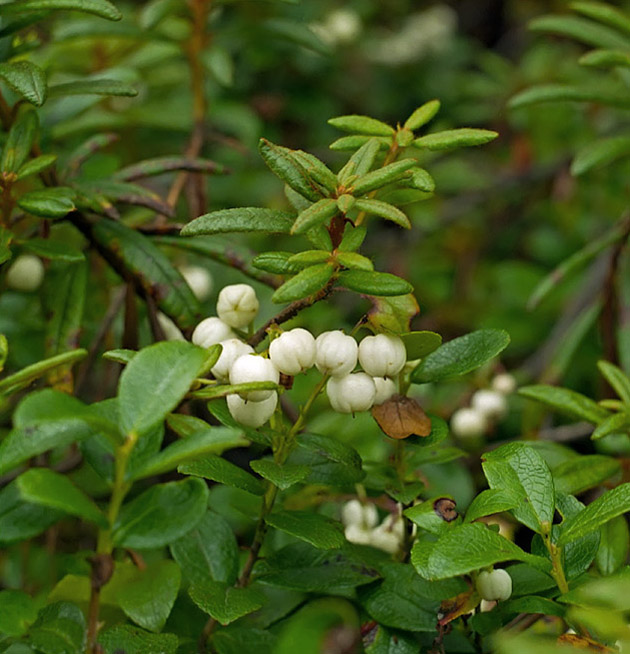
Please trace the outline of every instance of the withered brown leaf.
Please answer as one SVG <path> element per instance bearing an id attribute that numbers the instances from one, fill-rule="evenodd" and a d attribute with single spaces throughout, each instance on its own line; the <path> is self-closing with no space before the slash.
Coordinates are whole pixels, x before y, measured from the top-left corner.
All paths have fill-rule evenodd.
<path id="1" fill-rule="evenodd" d="M 372 408 L 372 415 L 385 434 L 394 439 L 404 439 L 412 435 L 427 436 L 431 433 L 431 421 L 415 399 L 396 394 L 383 403 Z"/>

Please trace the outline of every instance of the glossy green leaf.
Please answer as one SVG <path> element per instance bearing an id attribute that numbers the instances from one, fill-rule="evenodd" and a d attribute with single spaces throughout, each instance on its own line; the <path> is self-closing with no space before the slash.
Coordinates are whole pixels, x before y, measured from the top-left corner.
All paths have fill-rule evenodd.
<path id="1" fill-rule="evenodd" d="M 40 106 L 45 102 L 47 94 L 46 76 L 43 70 L 31 62 L 25 60 L 21 61 L 0 63 L 0 79 L 4 80 L 12 90 L 32 104 L 36 106 Z"/>
<path id="2" fill-rule="evenodd" d="M 207 386 L 191 392 L 188 396 L 199 399 L 215 399 L 238 393 L 257 390 L 280 390 L 280 386 L 272 382 L 248 382 L 243 384 L 225 385 Z"/>
<path id="3" fill-rule="evenodd" d="M 197 158 L 179 157 L 158 157 L 149 159 L 124 167 L 115 173 L 114 178 L 119 180 L 128 182 L 153 176 L 175 171 L 182 171 L 195 172 L 207 174 L 223 174 L 227 172 L 225 166 L 210 160 Z"/>
<path id="4" fill-rule="evenodd" d="M 123 506 L 114 528 L 114 541 L 117 546 L 143 549 L 162 547 L 178 539 L 195 527 L 205 515 L 208 499 L 208 488 L 201 479 L 190 478 L 182 481 L 165 483 L 153 486 Z"/>
<path id="5" fill-rule="evenodd" d="M 391 137 L 376 137 L 364 135 L 351 135 L 339 138 L 329 145 L 330 149 L 336 151 L 346 151 L 355 150 L 363 146 L 370 140 L 376 140 L 381 150 L 390 148 L 391 142 Z"/>
<path id="6" fill-rule="evenodd" d="M 630 54 L 620 49 L 596 49 L 586 53 L 580 57 L 579 61 L 580 65 L 606 68 L 615 67 L 621 67 L 626 68 L 630 67 Z"/>
<path id="7" fill-rule="evenodd" d="M 596 424 L 607 418 L 610 414 L 591 399 L 572 390 L 545 385 L 519 387 L 518 394 L 539 402 L 560 412 Z"/>
<path id="8" fill-rule="evenodd" d="M 127 654 L 176 654 L 180 642 L 176 635 L 167 633 L 155 634 L 145 631 L 138 627 L 126 624 L 118 624 L 99 633 L 98 642 L 104 649 L 105 654 L 119 654 L 123 652 Z"/>
<path id="9" fill-rule="evenodd" d="M 373 264 L 371 260 L 355 252 L 338 252 L 335 258 L 336 258 L 337 263 L 348 269 L 354 270 L 373 271 Z"/>
<path id="10" fill-rule="evenodd" d="M 369 138 L 349 159 L 339 172 L 338 177 L 340 183 L 345 186 L 353 177 L 360 177 L 368 173 L 372 168 L 382 144 L 376 138 Z"/>
<path id="11" fill-rule="evenodd" d="M 597 140 L 581 149 L 577 154 L 571 164 L 571 173 L 576 176 L 582 175 L 592 170 L 609 164 L 621 158 L 630 155 L 630 136 L 616 136 Z"/>
<path id="12" fill-rule="evenodd" d="M 600 529 L 600 542 L 596 557 L 596 564 L 601 574 L 605 576 L 612 574 L 621 568 L 626 564 L 630 548 L 630 534 L 627 521 L 625 515 L 620 515 L 605 523 Z"/>
<path id="13" fill-rule="evenodd" d="M 318 513 L 303 511 L 277 511 L 266 516 L 265 520 L 268 525 L 309 543 L 320 549 L 333 549 L 341 547 L 345 542 L 341 523 L 332 520 Z"/>
<path id="14" fill-rule="evenodd" d="M 190 597 L 199 608 L 210 615 L 220 623 L 225 626 L 238 619 L 261 608 L 265 601 L 265 596 L 253 587 L 237 588 L 218 581 L 195 582 L 188 590 Z"/>
<path id="15" fill-rule="evenodd" d="M 137 95 L 137 90 L 125 82 L 113 79 L 87 79 L 54 85 L 49 87 L 49 97 L 62 97 L 80 95 L 91 95 L 114 96 L 133 97 Z"/>
<path id="16" fill-rule="evenodd" d="M 296 234 L 300 234 L 306 232 L 315 227 L 326 222 L 338 213 L 337 203 L 335 199 L 325 198 L 316 202 L 300 213 L 297 217 L 291 229 L 291 233 Z"/>
<path id="17" fill-rule="evenodd" d="M 417 301 L 412 293 L 396 297 L 375 297 L 371 298 L 373 306 L 368 313 L 368 324 L 377 332 L 383 331 L 397 333 L 405 333 L 409 331 L 411 319 L 419 313 L 419 307 Z"/>
<path id="18" fill-rule="evenodd" d="M 375 632 L 373 640 L 366 646 L 365 650 L 366 654 L 417 654 L 418 648 L 418 643 L 416 639 L 402 632 L 391 632 L 382 625 L 375 624 L 374 629 L 370 631 L 370 636 Z"/>
<path id="19" fill-rule="evenodd" d="M 41 257 L 56 261 L 61 261 L 69 263 L 76 263 L 86 260 L 83 252 L 77 248 L 69 244 L 59 240 L 46 239 L 40 238 L 33 238 L 23 243 L 21 247 Z"/>
<path id="20" fill-rule="evenodd" d="M 539 32 L 557 34 L 569 37 L 592 46 L 608 48 L 623 48 L 628 46 L 628 39 L 613 29 L 578 16 L 568 15 L 544 15 L 536 18 L 529 23 L 529 29 Z M 585 5 L 589 3 L 581 3 Z"/>
<path id="21" fill-rule="evenodd" d="M 396 207 L 388 203 L 373 199 L 367 198 L 363 199 L 357 199 L 355 206 L 357 210 L 361 211 L 381 217 L 391 221 L 406 229 L 411 229 L 411 224 L 406 214 Z"/>
<path id="22" fill-rule="evenodd" d="M 121 376 L 118 395 L 119 401 L 121 430 L 127 434 L 134 433 L 140 435 L 159 424 L 179 403 L 188 391 L 193 381 L 205 367 L 207 353 L 204 349 L 182 341 L 158 342 L 142 350 L 128 363 Z"/>
<path id="23" fill-rule="evenodd" d="M 618 461 L 611 457 L 600 455 L 585 455 L 570 459 L 553 468 L 554 483 L 557 491 L 562 493 L 574 495 L 599 485 L 620 471 L 620 465 Z"/>
<path id="24" fill-rule="evenodd" d="M 409 361 L 426 357 L 429 354 L 437 349 L 442 343 L 442 336 L 434 332 L 433 331 L 417 331 L 404 333 L 400 335 L 405 345 L 407 356 Z"/>
<path id="25" fill-rule="evenodd" d="M 23 499 L 28 502 L 59 510 L 95 523 L 102 527 L 107 527 L 107 521 L 104 515 L 93 501 L 89 498 L 66 477 L 47 468 L 31 468 L 18 477 L 16 481 L 17 487 Z"/>
<path id="26" fill-rule="evenodd" d="M 22 113 L 13 124 L 9 132 L 7 139 L 4 144 L 0 161 L 0 171 L 17 173 L 26 160 L 36 137 L 38 129 L 38 120 L 36 112 L 33 109 Z M 6 6 L 7 5 L 3 5 L 3 10 Z"/>
<path id="27" fill-rule="evenodd" d="M 191 582 L 208 582 L 213 580 L 233 585 L 237 578 L 239 569 L 239 552 L 236 538 L 228 522 L 219 514 L 208 511 L 200 522 L 192 530 L 170 545 L 170 550 L 175 560 L 180 567 L 184 576 Z"/>
<path id="28" fill-rule="evenodd" d="M 321 290 L 331 280 L 334 270 L 333 265 L 327 263 L 310 266 L 301 271 L 286 282 L 275 291 L 272 297 L 273 303 L 282 303 L 294 301 L 308 296 Z"/>
<path id="29" fill-rule="evenodd" d="M 462 147 L 477 146 L 485 144 L 493 140 L 498 137 L 498 133 L 490 130 L 469 128 L 460 128 L 458 129 L 448 130 L 431 134 L 417 138 L 414 142 L 414 146 L 424 149 L 433 150 L 444 150 Z"/>
<path id="30" fill-rule="evenodd" d="M 6 15 L 19 14 L 26 12 L 31 12 L 53 10 L 67 10 L 78 11 L 93 14 L 111 20 L 119 20 L 123 17 L 118 9 L 112 4 L 106 0 L 21 0 L 3 4 L 3 11 Z"/>
<path id="31" fill-rule="evenodd" d="M 545 102 L 561 102 L 565 101 L 578 102 L 594 102 L 615 107 L 626 108 L 630 105 L 630 100 L 621 88 L 606 86 L 577 86 L 566 84 L 542 84 L 524 90 L 512 97 L 509 103 L 510 108 L 515 109 Z"/>
<path id="32" fill-rule="evenodd" d="M 425 170 L 421 168 L 412 168 L 408 177 L 403 179 L 403 182 L 408 186 L 415 189 L 420 190 L 426 193 L 433 193 L 436 186 L 433 177 Z"/>
<path id="33" fill-rule="evenodd" d="M 363 134 L 373 136 L 389 136 L 394 134 L 395 130 L 390 126 L 378 120 L 367 116 L 357 115 L 346 115 L 329 119 L 327 122 L 332 126 L 343 131 L 359 134 Z"/>
<path id="34" fill-rule="evenodd" d="M 312 154 L 301 150 L 293 150 L 291 154 L 299 161 L 310 177 L 330 192 L 336 191 L 337 183 L 337 177 L 325 164 Z"/>
<path id="35" fill-rule="evenodd" d="M 172 609 L 178 593 L 181 575 L 179 567 L 174 561 L 162 560 L 148 565 L 144 570 L 138 572 L 137 576 L 122 587 L 119 594 L 119 605 L 127 616 L 138 625 L 150 631 L 161 631 Z"/>
<path id="36" fill-rule="evenodd" d="M 250 467 L 263 478 L 269 481 L 282 490 L 285 490 L 290 487 L 305 480 L 310 475 L 310 470 L 306 465 L 279 464 L 270 459 L 260 459 L 249 462 Z"/>
<path id="37" fill-rule="evenodd" d="M 263 208 L 249 207 L 221 210 L 202 215 L 184 226 L 181 232 L 182 236 L 193 236 L 207 234 L 244 232 L 281 233 L 290 233 L 294 218 L 289 212 Z"/>
<path id="38" fill-rule="evenodd" d="M 510 341 L 509 335 L 504 330 L 490 329 L 476 331 L 443 344 L 436 350 L 427 356 L 412 372 L 411 380 L 416 383 L 433 382 L 465 374 L 479 367 L 496 356 L 506 348 Z"/>
<path id="39" fill-rule="evenodd" d="M 295 272 L 294 268 L 287 262 L 292 255 L 292 252 L 275 252 L 271 251 L 262 253 L 252 259 L 252 265 L 259 269 L 270 273 L 283 275 Z"/>
<path id="40" fill-rule="evenodd" d="M 603 2 L 587 1 L 575 1 L 570 3 L 570 8 L 588 17 L 615 28 L 623 32 L 630 34 L 630 18 L 621 10 Z"/>
<path id="41" fill-rule="evenodd" d="M 519 501 L 518 495 L 512 492 L 508 489 L 498 488 L 490 488 L 479 493 L 470 504 L 466 512 L 465 519 L 466 522 L 472 522 L 482 517 L 510 510 L 514 508 L 518 505 Z"/>
<path id="42" fill-rule="evenodd" d="M 264 489 L 259 480 L 241 468 L 230 462 L 218 456 L 210 455 L 199 459 L 185 463 L 179 466 L 178 471 L 181 473 L 201 477 L 226 485 L 235 487 L 255 495 L 264 495 Z"/>
<path id="43" fill-rule="evenodd" d="M 84 616 L 80 608 L 75 604 L 68 602 L 57 602 L 46 606 L 40 610 L 38 618 L 29 631 L 29 642 L 37 652 L 44 654 L 83 654 L 85 645 L 86 625 Z"/>
<path id="44" fill-rule="evenodd" d="M 352 270 L 340 272 L 338 279 L 339 285 L 356 292 L 370 295 L 381 296 L 398 296 L 405 295 L 413 291 L 412 285 L 405 280 L 392 274 L 372 271 Z"/>
<path id="45" fill-rule="evenodd" d="M 356 179 L 351 186 L 351 191 L 353 195 L 360 196 L 382 187 L 400 178 L 408 170 L 417 165 L 416 159 L 407 158 L 395 162 L 367 173 Z"/>
<path id="46" fill-rule="evenodd" d="M 630 405 L 630 380 L 626 374 L 617 366 L 607 361 L 599 361 L 597 365 L 600 372 L 615 391 L 621 400 L 626 404 Z"/>
<path id="47" fill-rule="evenodd" d="M 404 127 L 413 131 L 414 131 L 431 121 L 438 112 L 440 108 L 440 100 L 434 99 L 425 103 L 416 109 L 404 123 Z"/>
<path id="48" fill-rule="evenodd" d="M 106 352 L 102 355 L 104 359 L 115 362 L 120 363 L 124 365 L 128 364 L 131 360 L 138 352 L 134 350 L 122 349 L 114 349 Z"/>
<path id="49" fill-rule="evenodd" d="M 594 530 L 585 535 L 566 544 L 563 549 L 563 566 L 565 574 L 568 580 L 575 579 L 588 570 L 596 556 L 599 547 L 600 531 Z M 584 505 L 572 495 L 557 494 L 557 510 L 565 522 L 576 517 L 584 511 Z M 552 532 L 552 541 L 560 531 L 563 525 L 554 525 Z"/>
<path id="50" fill-rule="evenodd" d="M 61 187 L 56 187 L 43 190 L 29 191 L 20 196 L 18 200 L 18 206 L 26 212 L 36 216 L 47 218 L 60 218 L 65 216 L 76 209 L 75 200 L 75 194 L 72 189 Z"/>
<path id="51" fill-rule="evenodd" d="M 27 594 L 20 590 L 4 590 L 0 592 L 0 633 L 14 637 L 21 636 L 37 618 L 37 610 L 35 601 Z"/>

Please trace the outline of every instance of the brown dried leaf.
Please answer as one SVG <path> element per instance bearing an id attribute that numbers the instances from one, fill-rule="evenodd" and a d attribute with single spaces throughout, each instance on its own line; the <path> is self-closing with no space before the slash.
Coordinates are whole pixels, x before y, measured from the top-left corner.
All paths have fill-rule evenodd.
<path id="1" fill-rule="evenodd" d="M 440 608 L 440 613 L 438 625 L 442 627 L 459 617 L 470 613 L 479 605 L 481 598 L 475 589 L 472 588 L 452 598 L 443 601 Z"/>
<path id="2" fill-rule="evenodd" d="M 600 643 L 590 638 L 576 634 L 565 633 L 558 638 L 558 644 L 568 644 L 575 648 L 599 653 L 614 652 L 615 650 Z"/>
<path id="3" fill-rule="evenodd" d="M 394 439 L 404 439 L 412 435 L 427 436 L 431 433 L 431 421 L 415 399 L 397 394 L 385 402 L 372 408 L 372 415 L 385 434 Z"/>

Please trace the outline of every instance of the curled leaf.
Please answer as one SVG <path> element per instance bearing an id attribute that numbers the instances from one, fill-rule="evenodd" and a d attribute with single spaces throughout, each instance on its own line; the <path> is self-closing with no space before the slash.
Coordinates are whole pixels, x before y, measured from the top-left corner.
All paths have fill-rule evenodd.
<path id="1" fill-rule="evenodd" d="M 431 433 L 431 421 L 415 399 L 397 394 L 385 402 L 372 408 L 372 415 L 385 434 L 394 439 L 404 439 L 414 435 L 426 437 Z"/>

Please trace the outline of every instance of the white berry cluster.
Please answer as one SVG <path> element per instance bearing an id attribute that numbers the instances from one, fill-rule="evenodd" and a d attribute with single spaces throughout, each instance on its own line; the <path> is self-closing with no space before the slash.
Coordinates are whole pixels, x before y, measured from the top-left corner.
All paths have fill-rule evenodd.
<path id="1" fill-rule="evenodd" d="M 471 398 L 470 406 L 459 409 L 453 413 L 450 423 L 451 430 L 454 435 L 461 438 L 474 438 L 482 436 L 493 422 L 501 419 L 506 415 L 508 408 L 506 397 L 516 389 L 516 382 L 513 376 L 507 373 L 502 373 L 495 376 L 491 384 L 491 388 L 476 391 Z"/>
<path id="2" fill-rule="evenodd" d="M 349 501 L 343 506 L 341 514 L 342 521 L 345 527 L 345 538 L 352 543 L 371 546 L 393 554 L 398 551 L 404 538 L 404 523 L 400 511 L 396 514 L 389 514 L 379 525 L 377 509 L 373 504 L 363 503 L 355 499 Z"/>

